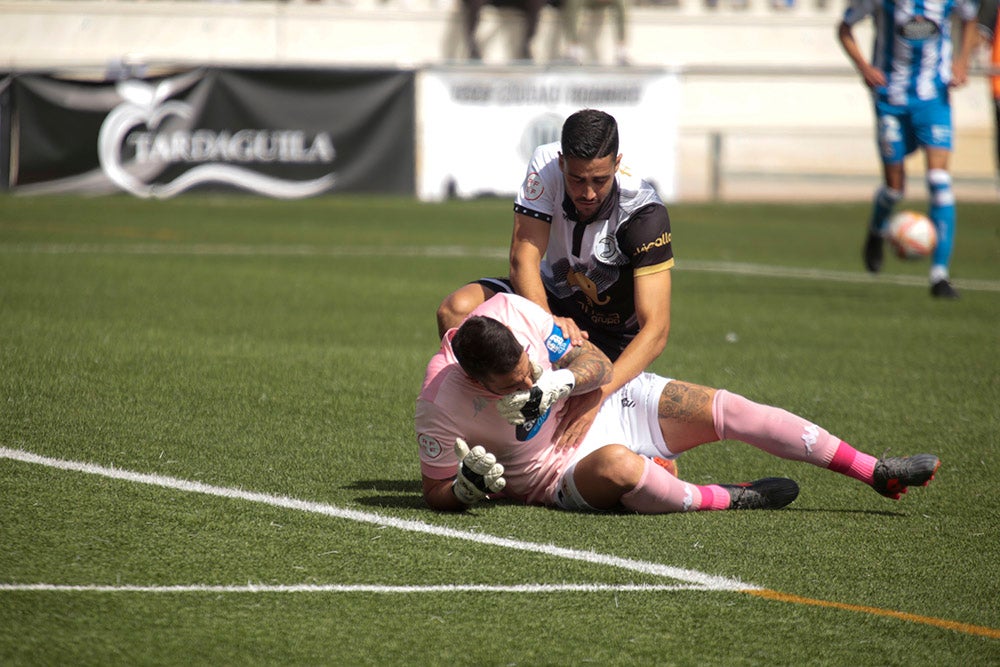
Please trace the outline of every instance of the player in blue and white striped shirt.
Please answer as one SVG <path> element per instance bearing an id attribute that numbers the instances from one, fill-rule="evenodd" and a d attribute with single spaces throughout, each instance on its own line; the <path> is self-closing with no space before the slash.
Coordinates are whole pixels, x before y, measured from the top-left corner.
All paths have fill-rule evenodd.
<path id="1" fill-rule="evenodd" d="M 930 273 L 931 293 L 935 297 L 957 298 L 958 294 L 948 280 L 956 220 L 955 200 L 948 163 L 952 147 L 952 125 L 949 88 L 966 84 L 968 61 L 977 41 L 976 24 L 977 0 L 851 0 L 838 29 L 838 39 L 874 96 L 878 145 L 883 165 L 884 182 L 876 192 L 864 252 L 865 264 L 870 272 L 878 272 L 882 267 L 884 235 L 892 209 L 903 197 L 905 185 L 904 158 L 920 147 L 925 152 L 930 201 L 928 214 L 937 229 L 938 243 L 933 253 Z M 869 15 L 875 20 L 875 36 L 872 60 L 866 60 L 853 36 L 852 27 Z M 957 17 L 960 28 L 958 53 L 954 53 L 951 35 L 953 14 Z"/>

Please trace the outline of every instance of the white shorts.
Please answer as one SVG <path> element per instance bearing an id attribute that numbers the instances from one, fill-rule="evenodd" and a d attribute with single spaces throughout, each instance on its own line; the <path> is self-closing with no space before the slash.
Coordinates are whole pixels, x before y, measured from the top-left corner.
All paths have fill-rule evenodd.
<path id="1" fill-rule="evenodd" d="M 651 458 L 675 459 L 677 455 L 670 451 L 660 429 L 658 413 L 659 401 L 664 388 L 671 380 L 651 373 L 642 373 L 618 390 L 605 401 L 587 435 L 559 480 L 554 501 L 560 508 L 571 510 L 595 510 L 584 501 L 572 479 L 576 464 L 584 457 L 604 446 L 612 444 L 620 444 L 641 455 Z"/>

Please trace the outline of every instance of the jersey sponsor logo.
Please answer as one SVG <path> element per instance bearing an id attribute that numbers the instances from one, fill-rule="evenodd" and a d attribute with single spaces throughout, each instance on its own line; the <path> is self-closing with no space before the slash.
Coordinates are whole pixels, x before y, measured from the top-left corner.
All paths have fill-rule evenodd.
<path id="1" fill-rule="evenodd" d="M 544 186 L 537 172 L 532 172 L 526 177 L 524 185 L 525 194 L 525 198 L 530 201 L 534 201 L 540 198 L 544 192 Z"/>
<path id="2" fill-rule="evenodd" d="M 435 459 L 442 453 L 442 447 L 439 441 L 431 436 L 424 434 L 418 434 L 418 443 L 422 454 L 427 458 Z"/>
<path id="3" fill-rule="evenodd" d="M 524 442 L 531 439 L 538 433 L 550 414 L 552 408 L 550 407 L 547 411 L 535 419 L 516 426 L 515 431 L 515 437 L 520 442 Z"/>
<path id="4" fill-rule="evenodd" d="M 636 254 L 644 253 L 652 248 L 665 246 L 671 243 L 671 232 L 665 232 L 654 240 L 636 248 Z"/>
<path id="5" fill-rule="evenodd" d="M 897 26 L 897 33 L 904 39 L 913 42 L 919 42 L 936 37 L 940 34 L 940 28 L 936 23 L 924 17 L 914 17 L 905 23 Z"/>
<path id="6" fill-rule="evenodd" d="M 549 361 L 554 362 L 562 358 L 570 346 L 570 341 L 566 339 L 560 327 L 554 325 L 552 331 L 545 341 L 545 346 L 548 351 Z"/>
<path id="7" fill-rule="evenodd" d="M 592 280 L 584 273 L 569 269 L 566 278 L 567 285 L 578 287 L 584 294 L 592 305 L 605 305 L 610 301 L 610 297 L 605 296 L 602 301 L 599 295 L 599 289 L 596 283 Z"/>
<path id="8" fill-rule="evenodd" d="M 596 325 L 604 327 L 617 327 L 622 325 L 620 313 L 590 313 L 590 320 Z"/>

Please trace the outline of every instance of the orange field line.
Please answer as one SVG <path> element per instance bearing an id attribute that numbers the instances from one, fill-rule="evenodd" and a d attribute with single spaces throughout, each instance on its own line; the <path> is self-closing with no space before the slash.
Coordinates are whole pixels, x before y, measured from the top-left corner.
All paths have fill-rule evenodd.
<path id="1" fill-rule="evenodd" d="M 964 623 L 881 608 L 827 601 L 799 596 L 766 589 L 746 589 L 741 592 L 772 600 L 791 603 L 838 609 L 900 619 L 911 622 L 924 624 L 967 634 L 981 636 L 1000 640 L 1000 629 Z"/>

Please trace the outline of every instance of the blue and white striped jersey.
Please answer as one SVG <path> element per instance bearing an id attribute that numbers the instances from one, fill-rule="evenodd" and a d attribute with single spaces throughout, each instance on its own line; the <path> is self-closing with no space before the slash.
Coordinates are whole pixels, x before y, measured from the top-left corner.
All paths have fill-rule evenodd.
<path id="1" fill-rule="evenodd" d="M 978 0 L 851 0 L 844 14 L 844 22 L 852 26 L 871 15 L 875 22 L 874 46 L 871 64 L 884 72 L 887 79 L 887 86 L 875 90 L 876 94 L 894 105 L 904 106 L 914 100 L 929 100 L 943 94 L 951 79 L 953 47 L 951 22 L 953 13 L 966 22 L 975 20 L 978 8 Z"/>

